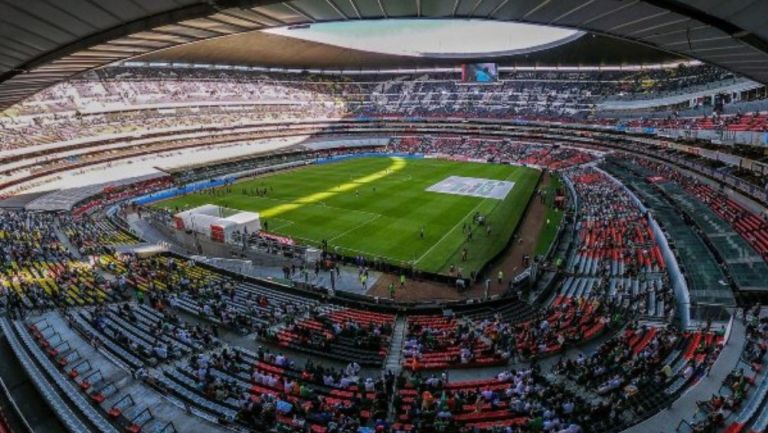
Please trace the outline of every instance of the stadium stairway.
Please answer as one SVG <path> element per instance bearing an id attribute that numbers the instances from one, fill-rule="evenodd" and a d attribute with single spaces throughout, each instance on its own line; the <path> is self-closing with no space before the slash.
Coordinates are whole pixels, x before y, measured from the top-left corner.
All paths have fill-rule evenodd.
<path id="1" fill-rule="evenodd" d="M 385 371 L 390 372 L 396 377 L 400 375 L 401 370 L 402 352 L 404 344 L 405 336 L 407 329 L 407 321 L 406 317 L 402 315 L 397 315 L 390 342 L 390 347 L 384 363 L 384 367 Z M 388 405 L 388 419 L 395 419 L 397 409 L 394 403 L 394 393 Z M 395 383 L 395 392 L 398 392 L 397 385 Z"/>
<path id="2" fill-rule="evenodd" d="M 83 391 L 85 396 L 102 393 L 105 399 L 96 405 L 110 414 L 110 409 L 117 407 L 121 409 L 123 417 L 128 420 L 141 419 L 142 431 L 193 431 L 201 425 L 201 418 L 191 417 L 183 409 L 183 404 L 164 395 L 134 377 L 129 367 L 108 350 L 109 342 L 103 340 L 97 349 L 88 343 L 90 337 L 71 327 L 66 319 L 56 312 L 50 312 L 33 320 L 39 329 L 47 328 L 55 331 L 73 350 L 80 354 L 82 361 L 73 361 L 71 370 L 83 370 L 82 379 L 76 377 L 73 382 L 81 388 L 80 383 L 84 381 L 92 382 L 88 392 Z M 205 431 L 220 432 L 224 430 L 212 423 L 205 423 Z M 70 371 L 67 376 L 73 377 Z M 44 336 L 48 332 L 41 331 Z"/>
<path id="3" fill-rule="evenodd" d="M 75 258 L 82 259 L 82 255 L 81 255 L 79 250 L 72 243 L 69 238 L 64 232 L 59 224 L 57 224 L 54 229 L 56 236 L 59 240 L 67 249 Z"/>
<path id="4" fill-rule="evenodd" d="M 401 358 L 403 345 L 406 329 L 406 317 L 398 315 L 396 319 L 394 328 L 393 328 L 390 347 L 388 354 L 385 360 L 385 369 L 397 375 L 399 374 L 401 367 Z"/>
<path id="5" fill-rule="evenodd" d="M 20 322 L 13 322 L 4 318 L 0 322 L 4 333 L 19 360 L 37 388 L 68 430 L 88 432 L 93 430 L 103 433 L 118 433 L 118 429 L 108 421 L 105 415 L 98 412 L 83 395 L 78 392 L 78 388 L 59 372 L 53 361 L 49 359 Z M 49 348 L 48 354 L 52 350 L 56 348 Z M 69 354 L 75 352 L 68 349 Z"/>

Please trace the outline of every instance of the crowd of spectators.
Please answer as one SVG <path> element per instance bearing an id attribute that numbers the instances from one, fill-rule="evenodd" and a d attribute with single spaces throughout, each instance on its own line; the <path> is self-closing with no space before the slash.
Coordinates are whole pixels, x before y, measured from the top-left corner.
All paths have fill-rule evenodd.
<path id="1" fill-rule="evenodd" d="M 663 118 L 642 118 L 620 122 L 620 125 L 633 128 L 644 128 L 690 130 L 708 130 L 737 132 L 742 131 L 754 131 L 759 132 L 768 131 L 768 115 L 761 113 L 749 113 L 721 114 L 715 113 L 711 115 L 699 117 L 681 117 L 678 115 L 673 115 Z"/>
<path id="2" fill-rule="evenodd" d="M 110 223 L 82 215 L 105 205 L 169 185 L 169 179 L 112 192 L 79 205 L 71 218 L 17 211 L 0 211 L 0 300 L 11 313 L 21 315 L 24 309 L 83 303 L 100 304 L 87 312 L 92 327 L 141 359 L 173 363 L 192 375 L 195 389 L 212 402 L 238 401 L 237 420 L 249 426 L 269 426 L 277 422 L 292 431 L 347 432 L 368 424 L 380 429 L 473 433 L 486 431 L 574 433 L 597 431 L 620 422 L 629 398 L 642 391 L 700 375 L 715 353 L 713 339 L 696 338 L 678 372 L 665 362 L 687 336 L 672 328 L 645 329 L 634 325 L 600 346 L 594 354 L 558 363 L 555 372 L 603 398 L 592 404 L 542 377 L 536 368 L 504 371 L 494 380 L 476 384 L 456 383 L 436 375 L 404 374 L 396 384 L 393 376 L 362 378 L 356 361 L 341 370 L 308 361 L 302 370 L 284 354 L 261 349 L 253 356 L 234 348 L 219 348 L 216 325 L 245 333 L 255 332 L 265 343 L 323 355 L 367 356 L 368 351 L 380 362 L 388 346 L 395 316 L 332 306 L 242 284 L 231 277 L 182 260 L 164 256 L 147 258 L 114 254 L 110 246 L 131 239 Z M 589 111 L 596 98 L 622 85 L 634 92 L 654 80 L 666 83 L 648 87 L 666 90 L 672 80 L 685 87 L 711 79 L 690 78 L 684 70 L 677 79 L 652 74 L 635 76 L 631 84 L 566 80 L 556 77 L 531 85 L 523 74 L 490 90 L 449 81 L 401 80 L 373 83 L 307 78 L 291 81 L 231 72 L 179 74 L 167 70 L 144 77 L 131 70 L 114 70 L 62 85 L 32 99 L 9 120 L 0 121 L 4 150 L 92 135 L 205 124 L 234 124 L 241 121 L 391 113 L 410 115 L 465 113 L 499 115 L 570 116 Z M 593 168 L 574 168 L 569 173 L 580 202 L 577 250 L 574 260 L 563 267 L 570 278 L 595 277 L 590 293 L 565 292 L 524 322 L 500 314 L 408 322 L 404 352 L 406 369 L 506 364 L 510 360 L 538 358 L 581 343 L 630 315 L 673 316 L 675 302 L 661 258 L 645 217 L 621 190 Z M 404 137 L 393 140 L 388 151 L 444 154 L 451 157 L 530 164 L 562 170 L 592 161 L 592 154 L 572 148 L 460 137 Z M 257 96 L 266 102 L 233 115 L 222 108 L 183 111 L 141 110 L 107 113 L 111 104 L 144 105 L 209 101 L 242 103 Z M 181 311 L 213 323 L 213 327 L 183 325 L 176 314 Z M 121 299 L 130 288 L 140 305 L 101 303 Z M 385 421 L 392 396 L 398 424 L 392 427 Z M 142 342 L 130 325 L 155 338 Z M 155 313 L 140 312 L 146 295 Z M 77 251 L 68 251 L 59 236 L 63 233 Z M 611 278 L 636 279 L 643 283 L 635 286 Z M 94 115 L 76 111 L 82 107 L 102 112 Z M 348 98 L 344 107 L 333 103 L 339 97 Z"/>
<path id="3" fill-rule="evenodd" d="M 648 221 L 648 215 L 642 211 L 623 187 L 602 172 L 590 167 L 578 167 L 567 173 L 579 199 L 577 214 L 577 250 L 564 269 L 574 278 L 564 286 L 563 295 L 584 297 L 596 299 L 628 309 L 635 314 L 671 318 L 675 310 L 675 296 L 666 269 L 666 264 L 658 243 Z"/>
<path id="4" fill-rule="evenodd" d="M 490 162 L 530 165 L 552 169 L 562 169 L 592 161 L 595 157 L 583 150 L 562 146 L 556 146 L 504 139 L 483 138 L 456 136 L 404 136 L 393 138 L 386 150 L 393 152 L 416 153 L 441 156 L 448 159 L 485 161 Z"/>
<path id="5" fill-rule="evenodd" d="M 209 124 L 226 125 L 245 121 L 335 118 L 351 115 L 384 115 L 395 114 L 409 116 L 464 114 L 471 116 L 511 117 L 516 116 L 585 117 L 602 97 L 625 93 L 665 91 L 723 79 L 723 73 L 713 68 L 698 66 L 686 68 L 637 72 L 513 72 L 492 86 L 461 84 L 455 78 L 425 75 L 397 77 L 364 76 L 352 78 L 346 77 L 278 74 L 268 75 L 243 71 L 179 70 L 174 69 L 113 67 L 92 72 L 75 80 L 58 84 L 9 109 L 6 116 L 0 118 L 0 135 L 2 150 L 104 135 L 197 126 Z"/>
<path id="6" fill-rule="evenodd" d="M 532 316 L 523 320 L 519 317 L 506 317 L 501 314 L 476 318 L 466 317 L 455 318 L 426 316 L 410 318 L 404 348 L 404 367 L 414 371 L 425 369 L 456 367 L 461 368 L 492 365 L 502 365 L 511 360 L 519 359 L 524 360 L 548 356 L 592 338 L 610 326 L 614 319 L 621 320 L 618 309 L 600 302 L 583 299 L 560 299 L 548 306 L 537 310 Z"/>
<path id="7" fill-rule="evenodd" d="M 725 79 L 729 75 L 715 68 L 700 65 L 658 70 L 636 71 L 516 71 L 502 74 L 501 81 L 488 85 L 462 83 L 449 74 L 430 74 L 399 76 L 364 75 L 352 77 L 326 75 L 262 73 L 233 70 L 113 67 L 91 72 L 75 80 L 58 84 L 9 109 L 0 118 L 0 187 L 17 192 L 61 179 L 54 176 L 59 172 L 134 158 L 202 145 L 200 139 L 211 139 L 204 131 L 240 128 L 266 122 L 377 117 L 438 117 L 496 118 L 539 121 L 574 122 L 649 128 L 716 129 L 734 131 L 764 131 L 768 126 L 767 117 L 755 114 L 696 118 L 639 119 L 627 121 L 594 117 L 596 104 L 604 97 L 677 90 Z M 131 143 L 140 137 L 151 142 Z"/>
<path id="8" fill-rule="evenodd" d="M 581 353 L 574 358 L 561 359 L 552 370 L 555 375 L 577 384 L 586 394 L 591 395 L 613 408 L 614 413 L 613 424 L 621 424 L 644 412 L 653 412 L 677 395 L 683 389 L 705 376 L 721 350 L 721 337 L 711 332 L 684 333 L 673 327 L 640 326 L 632 323 L 625 330 L 604 343 L 588 356 Z"/>
<path id="9" fill-rule="evenodd" d="M 766 380 L 761 373 L 764 367 L 766 351 L 768 350 L 768 320 L 764 317 L 760 317 L 760 306 L 744 310 L 744 317 L 746 321 L 746 341 L 739 362 L 731 372 L 725 378 L 720 389 L 708 399 L 697 400 L 698 411 L 691 420 L 690 426 L 693 433 L 715 433 L 726 425 L 729 418 L 731 423 L 725 431 L 737 431 L 746 430 L 746 423 L 750 421 L 752 417 L 743 417 L 741 413 L 751 406 L 761 406 L 759 390 L 760 383 Z M 755 422 L 764 426 L 767 414 L 762 412 Z M 760 431 L 764 429 L 756 425 L 750 431 Z"/>
<path id="10" fill-rule="evenodd" d="M 675 380 L 678 375 L 666 376 L 663 361 L 682 336 L 672 328 L 655 331 L 651 337 L 634 327 L 601 346 L 594 355 L 559 364 L 557 371 L 604 398 L 592 404 L 559 384 L 548 381 L 535 368 L 503 371 L 495 380 L 475 383 L 448 382 L 447 377 L 419 374 L 431 353 L 446 355 L 447 362 L 437 368 L 482 365 L 476 361 L 487 358 L 499 364 L 549 355 L 583 342 L 618 321 L 631 304 L 612 302 L 608 292 L 578 297 L 560 297 L 522 322 L 500 314 L 451 319 L 445 327 L 409 320 L 404 350 L 406 370 L 415 370 L 400 377 L 364 378 L 357 362 L 350 362 L 344 370 L 309 361 L 302 369 L 285 354 L 263 348 L 251 355 L 234 348 L 220 348 L 217 325 L 244 332 L 255 332 L 271 347 L 281 346 L 286 332 L 299 339 L 293 350 L 311 349 L 317 339 L 315 354 L 331 356 L 334 348 L 351 357 L 359 355 L 349 348 L 376 352 L 388 344 L 395 317 L 346 308 L 335 308 L 264 289 L 257 291 L 226 275 L 200 267 L 192 262 L 166 256 L 143 258 L 127 254 L 114 254 L 109 245 L 123 241 L 118 226 L 85 215 L 68 217 L 18 211 L 2 211 L 0 238 L 5 271 L 37 267 L 42 256 L 47 261 L 91 262 L 92 270 L 77 269 L 81 278 L 71 285 L 66 266 L 53 282 L 67 289 L 86 281 L 105 294 L 133 292 L 139 304 L 96 305 L 84 316 L 97 333 L 150 365 L 169 364 L 191 378 L 195 392 L 216 403 L 237 406 L 237 421 L 248 426 L 267 426 L 276 423 L 291 431 L 344 432 L 367 426 L 389 431 L 489 432 L 501 428 L 505 431 L 567 433 L 598 431 L 620 422 L 628 394 Z M 592 238 L 605 221 L 632 221 L 634 208 L 592 168 L 575 168 L 569 172 L 586 211 L 580 218 L 591 223 L 582 238 Z M 50 287 L 24 277 L 3 281 L 5 303 L 23 302 L 40 309 L 65 303 L 51 295 Z M 645 268 L 658 272 L 660 263 L 630 251 L 625 275 L 635 275 Z M 460 149 L 481 144 L 449 139 L 444 142 L 410 143 L 423 151 Z M 194 315 L 214 325 L 188 325 L 179 319 L 179 311 Z M 710 359 L 710 345 L 701 343 L 691 353 L 691 359 Z M 386 421 L 391 397 L 397 419 L 393 426 Z M 63 232 L 78 251 L 67 251 L 59 237 Z M 85 302 L 100 304 L 107 298 L 96 294 Z M 501 159 L 515 156 L 489 150 L 489 154 Z M 682 367 L 679 376 L 701 374 Z M 90 211 L 112 202 L 107 196 Z M 628 232 L 648 229 L 628 224 Z M 112 191 L 120 199 L 126 198 L 122 191 Z M 691 361 L 693 368 L 705 365 Z"/>
<path id="11" fill-rule="evenodd" d="M 119 299 L 123 294 L 117 282 L 106 279 L 92 266 L 82 260 L 61 241 L 57 234 L 56 229 L 60 222 L 59 218 L 52 214 L 0 209 L 0 304 L 7 306 L 8 311 L 15 316 L 23 316 L 26 311 L 98 301 Z"/>
<path id="12" fill-rule="evenodd" d="M 559 385 L 548 382 L 535 367 L 501 371 L 495 378 L 470 381 L 449 381 L 446 373 L 441 374 L 402 376 L 398 378 L 398 391 L 395 395 L 393 403 L 397 417 L 397 423 L 393 425 L 393 430 L 451 432 L 465 433 L 474 432 L 526 432 L 579 433 L 583 431 L 582 424 L 590 431 L 599 431 L 604 424 L 601 415 L 608 407 L 594 406 Z"/>

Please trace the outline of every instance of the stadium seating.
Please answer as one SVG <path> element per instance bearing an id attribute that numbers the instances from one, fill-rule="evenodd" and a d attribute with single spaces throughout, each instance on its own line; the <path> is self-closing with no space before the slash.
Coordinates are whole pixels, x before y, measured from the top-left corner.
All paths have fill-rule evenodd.
<path id="1" fill-rule="evenodd" d="M 558 415 L 548 417 L 543 421 L 547 427 L 565 428 L 574 421 L 576 413 L 584 413 L 587 406 L 584 402 L 529 370 L 503 371 L 496 378 L 453 382 L 434 375 L 427 377 L 415 376 L 403 383 L 394 401 L 397 418 L 395 428 L 407 431 L 416 431 L 449 429 L 456 425 L 474 429 L 476 431 L 491 431 L 504 427 L 535 429 L 534 425 L 542 420 L 536 419 L 525 409 L 530 405 L 537 404 L 550 405 L 563 405 L 564 410 L 557 410 Z M 545 389 L 551 391 L 554 399 L 545 401 L 540 401 L 537 392 Z M 554 406 L 545 406 L 553 410 Z"/>
<path id="2" fill-rule="evenodd" d="M 659 128 L 737 132 L 768 130 L 768 115 L 759 113 L 627 120 L 594 117 L 595 106 L 603 100 L 650 97 L 661 92 L 683 92 L 724 80 L 728 76 L 712 69 L 597 72 L 515 71 L 493 86 L 460 83 L 444 75 L 395 77 L 361 76 L 356 79 L 219 71 L 115 67 L 94 71 L 39 93 L 0 119 L 0 187 L 24 188 L 24 182 L 117 159 L 148 158 L 162 150 L 224 145 L 258 138 L 264 123 L 277 130 L 305 123 L 353 119 L 346 127 L 370 124 L 378 144 L 353 150 L 318 147 L 311 141 L 267 155 L 248 155 L 191 167 L 108 185 L 94 185 L 48 194 L 29 202 L 28 210 L 0 210 L 0 307 L 9 313 L 0 326 L 23 370 L 65 426 L 72 431 L 170 432 L 146 406 L 112 381 L 55 327 L 37 319 L 42 312 L 61 318 L 113 366 L 131 374 L 140 387 L 157 390 L 192 416 L 239 430 L 321 433 L 357 432 L 574 433 L 619 430 L 662 410 L 698 381 L 719 355 L 723 336 L 707 329 L 678 329 L 673 321 L 683 301 L 675 298 L 659 233 L 630 191 L 597 167 L 605 155 L 598 128 L 557 130 L 573 142 L 548 133 L 550 126 L 574 124 L 626 128 Z M 121 251 L 141 241 L 122 220 L 132 198 L 190 182 L 250 170 L 274 170 L 302 165 L 320 156 L 371 151 L 417 153 L 454 160 L 529 165 L 559 172 L 575 195 L 565 223 L 574 231 L 557 261 L 540 265 L 553 277 L 540 302 L 509 298 L 483 303 L 456 303 L 438 314 L 435 307 L 384 306 L 349 295 L 334 296 L 228 272 L 173 253 L 145 257 Z M 728 433 L 764 432 L 768 423 L 768 378 L 763 367 L 765 339 L 754 337 L 745 353 L 747 376 L 735 370 L 727 383 L 737 404 L 716 425 Z M 743 236 L 762 258 L 768 260 L 768 224 L 763 217 L 707 185 L 667 173 Z M 456 124 L 447 122 L 428 135 L 409 124 L 382 138 L 376 128 L 380 118 L 440 120 L 454 117 L 501 119 L 534 125 L 522 135 L 493 135 L 477 127 L 478 135 L 454 131 Z M 334 123 L 295 131 L 346 133 Z M 542 360 L 547 371 L 507 366 Z M 644 161 L 645 169 L 667 171 Z M 470 380 L 448 380 L 454 373 Z M 404 371 L 397 378 L 386 369 Z"/>
<path id="3" fill-rule="evenodd" d="M 3 210 L 0 234 L 0 243 L 7 253 L 3 259 L 3 268 L 0 272 L 0 284 L 12 297 L 11 302 L 17 305 L 37 308 L 55 305 L 80 305 L 108 300 L 116 300 L 119 296 L 113 284 L 93 269 L 92 264 L 78 258 L 61 243 L 55 218 L 46 214 L 29 213 L 21 211 Z"/>
<path id="4" fill-rule="evenodd" d="M 392 152 L 419 153 L 458 159 L 466 158 L 503 163 L 512 163 L 537 166 L 556 170 L 590 162 L 594 159 L 592 155 L 581 150 L 568 148 L 489 138 L 485 139 L 462 137 L 439 136 L 435 137 L 425 136 L 402 136 L 392 140 L 388 148 Z"/>
<path id="5" fill-rule="evenodd" d="M 638 314 L 661 318 L 669 317 L 674 306 L 674 296 L 665 271 L 666 265 L 655 236 L 649 225 L 648 220 L 622 187 L 601 172 L 591 168 L 577 168 L 567 173 L 580 200 L 577 212 L 577 252 L 567 264 L 568 276 L 561 288 L 561 295 L 567 298 L 598 298 L 615 305 L 634 310 Z"/>
<path id="6" fill-rule="evenodd" d="M 560 362 L 553 371 L 570 379 L 590 392 L 616 402 L 622 398 L 635 406 L 638 413 L 655 411 L 700 377 L 719 352 L 721 338 L 711 333 L 680 333 L 675 330 L 650 326 L 646 327 L 630 327 L 601 346 L 590 356 Z M 666 373 L 659 375 L 665 369 Z"/>
<path id="7" fill-rule="evenodd" d="M 394 316 L 390 314 L 375 313 L 352 309 L 337 309 L 314 314 L 310 313 L 308 318 L 300 319 L 278 330 L 275 337 L 280 346 L 295 348 L 299 350 L 316 349 L 328 356 L 335 356 L 341 359 L 354 359 L 365 365 L 380 365 L 387 353 L 389 346 L 389 338 L 394 320 Z"/>
<path id="8" fill-rule="evenodd" d="M 755 239 L 759 239 L 760 217 L 735 202 L 729 197 L 724 197 L 709 186 L 692 177 L 687 176 L 680 172 L 644 159 L 629 157 L 623 160 L 611 159 L 613 165 L 633 172 L 640 185 L 647 185 L 650 191 L 665 197 L 677 208 L 708 243 L 713 252 L 717 254 L 719 262 L 725 265 L 722 269 L 737 288 L 746 291 L 759 291 L 768 288 L 764 276 L 768 270 L 768 264 Z M 732 201 L 744 216 L 735 220 L 727 213 L 723 212 Z M 747 224 L 751 224 L 755 233 L 750 233 Z"/>
<path id="9" fill-rule="evenodd" d="M 60 341 L 55 347 L 42 331 L 35 333 L 36 328 L 31 328 L 37 337 L 37 342 L 22 323 L 16 322 L 11 324 L 6 318 L 2 320 L 4 335 L 9 336 L 14 331 L 19 337 L 11 337 L 11 341 L 16 341 L 14 351 L 24 365 L 28 365 L 27 370 L 30 376 L 38 378 L 41 382 L 41 387 L 51 388 L 51 384 L 77 408 L 89 423 L 96 427 L 98 431 L 106 433 L 116 433 L 120 430 L 107 419 L 106 413 L 99 413 L 84 395 L 83 391 L 87 392 L 91 387 L 85 387 L 84 381 L 77 382 L 77 376 L 71 381 L 59 371 L 81 360 L 77 351 L 70 349 L 66 341 Z M 62 412 L 62 420 L 66 423 L 69 419 L 70 425 L 85 431 L 90 431 L 84 425 L 78 424 L 79 420 L 67 407 L 63 402 L 52 396 L 50 401 L 54 402 L 54 409 Z M 42 366 L 45 375 L 51 380 L 50 384 L 44 384 L 43 373 L 32 366 L 30 357 Z"/>
<path id="10" fill-rule="evenodd" d="M 753 310 L 747 326 L 747 340 L 738 363 L 735 367 L 725 378 L 720 389 L 708 399 L 698 400 L 698 412 L 694 415 L 690 424 L 694 431 L 723 431 L 729 433 L 751 432 L 760 433 L 765 431 L 768 414 L 763 406 L 768 394 L 768 381 L 765 370 L 765 320 L 758 318 L 759 308 Z"/>
<path id="11" fill-rule="evenodd" d="M 589 301 L 585 298 L 569 300 L 559 296 L 548 309 L 539 310 L 532 318 L 527 315 L 504 319 L 499 314 L 470 317 L 414 316 L 408 318 L 408 331 L 405 344 L 403 366 L 414 371 L 441 368 L 463 368 L 506 364 L 510 358 L 520 355 L 526 358 L 549 355 L 561 351 L 565 344 L 575 344 L 595 337 L 605 328 L 607 321 L 601 311 L 600 301 Z"/>
<path id="12" fill-rule="evenodd" d="M 768 259 L 768 223 L 765 219 L 746 209 L 745 207 L 720 193 L 715 192 L 710 186 L 702 184 L 689 186 L 692 192 L 706 203 L 719 215 L 724 219 L 733 225 L 737 232 L 743 236 L 767 261 Z"/>
<path id="13" fill-rule="evenodd" d="M 104 256 L 102 260 L 110 260 L 114 271 L 125 276 L 126 280 L 138 290 L 152 294 L 159 290 L 166 291 L 162 299 L 150 300 L 151 304 L 160 303 L 200 317 L 206 320 L 244 332 L 256 331 L 266 340 L 284 347 L 343 360 L 354 360 L 364 365 L 381 365 L 389 345 L 389 338 L 394 320 L 394 315 L 369 312 L 357 309 L 328 305 L 320 306 L 317 302 L 301 296 L 278 291 L 247 282 L 238 282 L 229 277 L 199 266 L 171 258 L 162 257 L 145 260 L 131 260 L 116 261 Z"/>

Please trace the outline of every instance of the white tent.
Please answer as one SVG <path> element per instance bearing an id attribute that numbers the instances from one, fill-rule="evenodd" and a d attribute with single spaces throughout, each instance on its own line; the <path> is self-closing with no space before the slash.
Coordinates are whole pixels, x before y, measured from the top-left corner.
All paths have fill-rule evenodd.
<path id="1" fill-rule="evenodd" d="M 254 233 L 260 231 L 260 219 L 258 213 L 250 212 L 242 212 L 208 204 L 199 207 L 178 213 L 174 217 L 176 228 L 182 230 L 190 230 L 204 235 L 213 240 L 226 243 L 234 243 L 234 233 Z"/>

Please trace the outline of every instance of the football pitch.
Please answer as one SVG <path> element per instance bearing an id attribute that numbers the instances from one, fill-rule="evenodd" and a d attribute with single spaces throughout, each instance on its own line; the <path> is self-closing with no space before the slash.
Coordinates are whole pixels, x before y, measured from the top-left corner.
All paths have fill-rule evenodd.
<path id="1" fill-rule="evenodd" d="M 521 219 L 541 173 L 535 169 L 503 165 L 426 159 L 409 159 L 398 157 L 366 157 L 310 166 L 238 182 L 226 195 L 212 195 L 206 192 L 195 193 L 162 202 L 156 205 L 175 211 L 210 203 L 221 206 L 260 213 L 262 222 L 269 232 L 291 237 L 298 241 L 316 246 L 325 239 L 331 248 L 349 256 L 362 255 L 400 265 L 412 265 L 421 271 L 445 273 L 452 264 L 462 269 L 465 274 L 479 269 L 506 246 Z M 485 227 L 472 222 L 475 214 L 483 216 L 490 227 L 490 235 Z M 258 188 L 267 189 L 266 197 L 252 194 Z M 462 251 L 467 248 L 467 260 L 462 262 Z M 468 230 L 472 230 L 472 240 L 468 239 Z"/>

